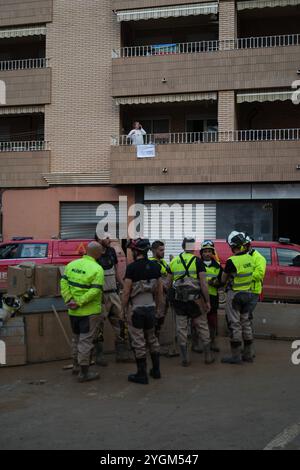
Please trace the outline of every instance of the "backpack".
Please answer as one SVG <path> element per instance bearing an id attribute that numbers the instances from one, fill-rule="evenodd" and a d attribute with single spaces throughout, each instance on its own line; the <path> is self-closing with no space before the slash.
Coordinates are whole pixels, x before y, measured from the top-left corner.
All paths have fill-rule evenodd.
<path id="1" fill-rule="evenodd" d="M 180 253 L 180 259 L 183 266 L 185 270 L 185 274 L 184 274 L 178 279 L 174 283 L 174 300 L 185 302 L 193 301 L 199 299 L 201 296 L 201 290 L 199 280 L 191 277 L 189 273 L 189 268 L 196 258 L 196 256 L 192 257 L 187 265 L 183 257 Z"/>

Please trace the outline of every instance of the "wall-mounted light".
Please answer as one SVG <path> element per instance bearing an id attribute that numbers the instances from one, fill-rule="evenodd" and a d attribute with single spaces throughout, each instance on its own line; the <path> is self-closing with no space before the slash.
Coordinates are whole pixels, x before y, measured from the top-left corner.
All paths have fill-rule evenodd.
<path id="1" fill-rule="evenodd" d="M 163 168 L 162 171 L 163 175 L 164 174 L 168 173 L 168 168 Z"/>

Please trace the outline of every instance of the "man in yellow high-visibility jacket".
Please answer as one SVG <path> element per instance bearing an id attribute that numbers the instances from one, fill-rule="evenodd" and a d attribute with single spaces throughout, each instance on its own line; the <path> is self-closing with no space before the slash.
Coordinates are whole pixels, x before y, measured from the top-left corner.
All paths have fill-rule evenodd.
<path id="1" fill-rule="evenodd" d="M 73 336 L 73 374 L 79 373 L 78 378 L 79 382 L 84 382 L 99 379 L 99 374 L 95 373 L 89 371 L 91 353 L 94 347 L 94 342 L 99 327 L 100 317 L 102 306 L 102 293 L 104 282 L 104 272 L 102 267 L 97 263 L 97 259 L 101 256 L 103 250 L 100 244 L 96 242 L 91 242 L 87 247 L 87 254 L 80 259 L 73 261 L 67 265 L 61 283 L 61 294 L 68 308 Z"/>

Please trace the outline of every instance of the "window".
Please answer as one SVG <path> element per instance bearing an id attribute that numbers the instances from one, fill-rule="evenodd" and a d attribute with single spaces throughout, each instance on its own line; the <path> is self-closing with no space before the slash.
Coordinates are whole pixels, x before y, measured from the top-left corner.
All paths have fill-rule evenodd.
<path id="1" fill-rule="evenodd" d="M 17 256 L 18 252 L 18 244 L 7 244 L 9 245 L 4 245 L 0 247 L 0 258 L 1 260 L 10 259 L 15 259 L 19 256 Z"/>
<path id="2" fill-rule="evenodd" d="M 271 248 L 257 247 L 253 246 L 253 248 L 257 251 L 266 259 L 267 263 L 267 265 L 271 265 L 272 263 Z"/>
<path id="3" fill-rule="evenodd" d="M 298 251 L 293 250 L 289 249 L 277 249 L 278 261 L 279 265 L 282 266 L 300 267 L 300 252 Z"/>
<path id="4" fill-rule="evenodd" d="M 147 134 L 158 134 L 169 133 L 170 131 L 170 124 L 169 119 L 165 118 L 159 119 L 150 119 L 142 120 L 141 122 Z"/>
<path id="5" fill-rule="evenodd" d="M 23 244 L 21 245 L 21 249 L 20 258 L 45 258 L 47 257 L 47 253 L 48 245 L 46 244 L 36 244 L 32 243 L 30 244 Z"/>

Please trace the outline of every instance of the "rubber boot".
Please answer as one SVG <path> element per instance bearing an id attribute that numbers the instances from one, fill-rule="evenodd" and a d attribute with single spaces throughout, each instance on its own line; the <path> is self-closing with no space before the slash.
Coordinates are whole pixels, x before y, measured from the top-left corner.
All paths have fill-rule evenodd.
<path id="1" fill-rule="evenodd" d="M 211 351 L 218 353 L 221 351 L 216 343 L 216 329 L 211 327 L 209 329 L 210 333 L 211 343 Z"/>
<path id="2" fill-rule="evenodd" d="M 196 331 L 193 330 L 192 335 L 192 351 L 197 353 L 201 354 L 204 352 L 204 348 L 201 340 L 196 332 Z"/>
<path id="3" fill-rule="evenodd" d="M 181 360 L 182 360 L 181 364 L 183 367 L 187 367 L 191 364 L 190 363 L 188 356 L 188 345 L 180 345 L 180 352 Z"/>
<path id="4" fill-rule="evenodd" d="M 211 344 L 210 343 L 206 345 L 205 344 L 204 351 L 204 361 L 207 365 L 211 364 L 215 362 L 215 358 L 211 348 Z"/>
<path id="5" fill-rule="evenodd" d="M 160 379 L 161 378 L 160 365 L 160 354 L 158 353 L 153 353 L 151 354 L 152 364 L 152 369 L 150 370 L 150 374 L 152 378 L 156 379 Z"/>
<path id="6" fill-rule="evenodd" d="M 97 361 L 95 361 L 97 365 L 102 367 L 106 367 L 108 366 L 108 362 L 105 359 L 103 349 L 103 342 L 98 342 L 95 344 L 96 360 Z"/>
<path id="7" fill-rule="evenodd" d="M 78 375 L 80 371 L 80 367 L 78 363 L 77 359 L 73 359 L 73 364 L 72 375 Z"/>
<path id="8" fill-rule="evenodd" d="M 116 358 L 116 362 L 119 363 L 133 363 L 136 361 L 135 360 L 132 353 L 125 340 L 119 340 L 115 342 Z"/>
<path id="9" fill-rule="evenodd" d="M 80 368 L 80 372 L 78 377 L 78 381 L 81 383 L 86 382 L 97 380 L 101 377 L 99 375 L 98 373 L 89 371 L 89 366 L 81 366 Z"/>
<path id="10" fill-rule="evenodd" d="M 232 355 L 230 356 L 226 356 L 222 358 L 221 362 L 225 364 L 231 364 L 238 365 L 242 364 L 241 348 L 241 344 L 231 343 L 231 349 Z"/>
<path id="11" fill-rule="evenodd" d="M 136 361 L 137 367 L 137 373 L 135 374 L 130 374 L 128 377 L 128 381 L 141 384 L 148 384 L 149 382 L 147 373 L 147 369 L 146 358 L 142 358 L 138 359 L 137 357 Z"/>
<path id="12" fill-rule="evenodd" d="M 243 350 L 242 358 L 244 362 L 253 363 L 254 361 L 253 346 L 253 342 L 251 341 L 245 341 L 244 344 L 244 352 Z"/>

